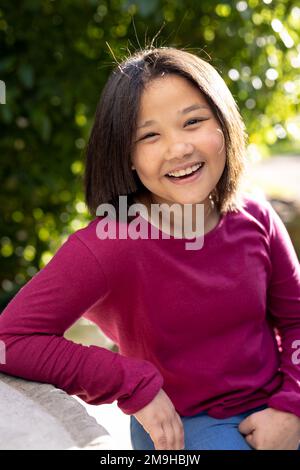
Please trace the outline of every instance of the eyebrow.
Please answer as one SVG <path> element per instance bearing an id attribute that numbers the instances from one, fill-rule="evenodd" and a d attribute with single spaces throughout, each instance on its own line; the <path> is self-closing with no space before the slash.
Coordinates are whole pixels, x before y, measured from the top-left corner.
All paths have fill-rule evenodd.
<path id="1" fill-rule="evenodd" d="M 210 109 L 207 105 L 201 104 L 193 104 L 193 105 L 178 111 L 177 114 L 181 114 L 183 115 L 188 113 L 194 110 L 199 109 L 205 108 L 206 109 Z M 155 123 L 157 121 L 151 120 L 147 120 L 149 121 L 145 121 L 144 123 L 137 127 L 137 129 L 140 129 L 148 126 Z"/>

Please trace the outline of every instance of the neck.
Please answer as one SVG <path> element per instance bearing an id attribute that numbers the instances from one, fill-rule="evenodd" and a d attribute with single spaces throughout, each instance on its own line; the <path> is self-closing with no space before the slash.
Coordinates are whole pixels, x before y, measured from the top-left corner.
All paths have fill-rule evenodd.
<path id="1" fill-rule="evenodd" d="M 199 227 L 197 227 L 197 220 L 199 222 L 200 211 L 197 212 L 197 204 L 193 204 L 192 205 L 192 211 L 187 213 L 184 209 L 184 204 L 179 204 L 180 208 L 180 213 L 179 211 L 176 218 L 176 209 L 170 213 L 170 218 L 166 212 L 165 217 L 159 218 L 159 228 L 163 231 L 173 235 L 175 234 L 180 237 L 186 237 L 190 232 L 184 224 L 185 222 L 190 227 L 194 235 L 199 231 Z M 219 220 L 219 215 L 214 202 L 210 195 L 206 200 L 198 204 L 204 204 L 204 208 L 203 221 L 204 225 L 202 233 L 206 233 L 213 229 L 217 224 Z M 150 214 L 155 212 L 152 204 L 157 205 L 164 203 L 170 206 L 174 204 L 159 200 L 151 193 L 149 193 L 144 202 L 148 210 L 148 219 L 153 222 Z M 163 213 L 163 209 L 159 205 L 158 209 Z M 167 220 L 167 225 L 163 223 Z"/>

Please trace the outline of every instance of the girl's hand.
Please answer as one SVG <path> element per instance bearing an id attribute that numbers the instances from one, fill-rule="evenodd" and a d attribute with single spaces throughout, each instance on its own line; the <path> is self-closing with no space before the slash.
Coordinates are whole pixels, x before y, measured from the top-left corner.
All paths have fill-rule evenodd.
<path id="1" fill-rule="evenodd" d="M 150 436 L 154 444 L 156 450 L 179 450 L 184 449 L 184 430 L 182 422 L 172 402 L 162 388 L 150 403 L 133 415 L 138 420 L 145 430 Z"/>
<path id="2" fill-rule="evenodd" d="M 239 424 L 239 431 L 244 434 L 247 442 L 251 447 L 257 450 L 297 450 L 300 443 L 300 418 L 291 413 L 271 408 L 267 408 L 261 411 L 257 412 L 250 415 Z"/>

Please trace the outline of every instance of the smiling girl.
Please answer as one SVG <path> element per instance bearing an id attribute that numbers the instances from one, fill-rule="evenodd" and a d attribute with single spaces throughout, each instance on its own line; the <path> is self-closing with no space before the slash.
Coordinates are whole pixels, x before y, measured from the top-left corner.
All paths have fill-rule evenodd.
<path id="1" fill-rule="evenodd" d="M 246 132 L 235 102 L 223 79 L 209 63 L 188 52 L 173 48 L 149 48 L 133 54 L 113 70 L 102 92 L 87 150 L 85 181 L 86 203 L 94 217 L 100 204 L 109 203 L 118 211 L 120 195 L 128 196 L 128 209 L 137 204 L 143 204 L 147 215 L 137 220 L 148 230 L 158 228 L 159 238 L 111 237 L 99 240 L 96 226 L 105 219 L 98 215 L 85 227 L 70 235 L 48 264 L 23 287 L 6 308 L 0 318 L 0 338 L 6 346 L 6 364 L 0 364 L 0 371 L 32 380 L 51 383 L 95 406 L 117 400 L 121 410 L 129 415 L 132 447 L 138 449 L 298 449 L 300 437 L 300 370 L 296 347 L 300 339 L 300 271 L 296 254 L 284 224 L 268 202 L 243 193 L 240 185 L 245 163 Z M 191 205 L 193 223 L 200 204 L 204 209 L 204 242 L 200 250 L 185 250 L 185 232 L 177 236 L 175 214 L 168 228 L 152 219 L 152 205 L 171 207 L 175 204 L 180 208 Z M 93 322 L 120 347 L 118 353 L 100 347 L 77 344 L 64 338 L 64 332 L 82 315 Z M 128 228 L 128 222 L 117 217 L 118 228 Z"/>
<path id="2" fill-rule="evenodd" d="M 220 215 L 218 208 L 214 206 L 211 194 L 221 177 L 225 167 L 226 155 L 223 132 L 220 128 L 220 123 L 204 96 L 194 85 L 182 77 L 173 73 L 166 76 L 162 72 L 162 76 L 149 82 L 141 98 L 139 119 L 141 123 L 137 125 L 136 139 L 132 152 L 132 169 L 136 170 L 138 177 L 147 190 L 145 194 L 140 197 L 142 202 L 149 208 L 149 204 L 192 204 L 195 212 L 195 203 L 200 202 L 204 205 L 204 226 L 207 233 L 219 223 Z M 143 116 L 153 116 L 157 119 L 144 120 Z M 170 232 L 174 232 L 173 225 Z M 185 107 L 187 103 L 191 104 Z"/>

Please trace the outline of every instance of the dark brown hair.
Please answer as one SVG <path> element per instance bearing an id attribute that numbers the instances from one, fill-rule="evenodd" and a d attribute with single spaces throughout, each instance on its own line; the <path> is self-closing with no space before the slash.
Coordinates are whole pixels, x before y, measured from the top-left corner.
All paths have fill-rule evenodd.
<path id="1" fill-rule="evenodd" d="M 235 101 L 225 82 L 213 66 L 193 53 L 172 47 L 151 47 L 136 52 L 115 67 L 109 77 L 103 89 L 96 111 L 95 118 L 87 148 L 84 180 L 86 204 L 91 214 L 95 215 L 97 207 L 103 203 L 112 203 L 118 212 L 118 199 L 120 195 L 127 195 L 129 206 L 133 201 L 132 196 L 146 190 L 135 171 L 131 169 L 131 152 L 136 130 L 140 98 L 148 83 L 164 74 L 176 74 L 186 79 L 202 92 L 219 122 L 225 138 L 226 162 L 222 176 L 211 194 L 220 213 L 238 210 L 241 204 L 239 185 L 245 166 L 245 149 L 247 137 L 244 124 Z"/>

